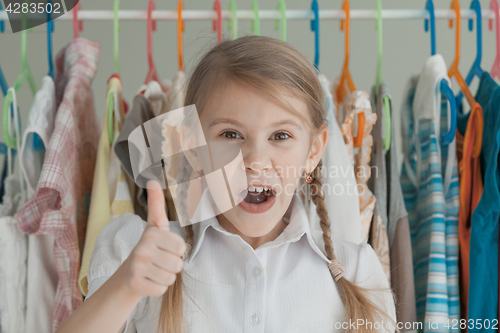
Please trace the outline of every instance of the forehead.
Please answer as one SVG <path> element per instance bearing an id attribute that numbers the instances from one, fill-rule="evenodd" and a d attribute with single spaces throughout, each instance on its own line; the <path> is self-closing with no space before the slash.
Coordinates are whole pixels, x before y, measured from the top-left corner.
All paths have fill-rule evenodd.
<path id="1" fill-rule="evenodd" d="M 207 104 L 200 116 L 203 126 L 208 126 L 228 120 L 233 120 L 244 127 L 264 127 L 269 124 L 286 123 L 304 130 L 308 127 L 304 122 L 306 118 L 309 122 L 310 116 L 306 103 L 289 92 L 281 91 L 277 89 L 273 97 L 285 105 L 281 105 L 270 99 L 262 93 L 253 88 L 232 82 L 227 84 L 225 88 L 217 89 L 210 100 Z M 293 113 L 284 106 L 288 105 L 301 115 L 301 117 Z"/>

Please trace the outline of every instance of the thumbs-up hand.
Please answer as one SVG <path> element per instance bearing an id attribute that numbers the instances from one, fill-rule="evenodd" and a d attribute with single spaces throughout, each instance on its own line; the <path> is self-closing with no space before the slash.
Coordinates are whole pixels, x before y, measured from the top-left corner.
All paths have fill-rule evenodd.
<path id="1" fill-rule="evenodd" d="M 158 182 L 149 180 L 147 184 L 148 204 L 148 219 L 146 227 L 141 238 L 136 246 L 127 259 L 127 266 L 125 276 L 127 286 L 132 292 L 140 297 L 163 295 L 166 291 L 175 281 L 177 273 L 181 272 L 183 265 L 183 261 L 181 257 L 184 253 L 186 249 L 186 244 L 183 238 L 179 235 L 170 231 L 169 224 L 165 208 L 165 199 L 163 190 Z"/>

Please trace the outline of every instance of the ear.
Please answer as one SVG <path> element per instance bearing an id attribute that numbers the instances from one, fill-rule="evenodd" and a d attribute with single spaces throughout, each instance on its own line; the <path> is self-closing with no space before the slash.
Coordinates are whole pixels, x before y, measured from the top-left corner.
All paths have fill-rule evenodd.
<path id="1" fill-rule="evenodd" d="M 327 144 L 328 140 L 328 128 L 324 123 L 319 129 L 312 139 L 311 147 L 306 162 L 306 171 L 311 172 L 315 169 L 319 162 L 323 154 Z"/>

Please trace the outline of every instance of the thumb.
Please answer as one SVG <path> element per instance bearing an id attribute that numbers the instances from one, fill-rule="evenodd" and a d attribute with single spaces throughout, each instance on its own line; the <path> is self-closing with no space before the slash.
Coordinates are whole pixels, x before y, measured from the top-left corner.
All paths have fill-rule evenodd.
<path id="1" fill-rule="evenodd" d="M 163 190 L 159 182 L 155 180 L 149 180 L 146 185 L 148 198 L 148 209 L 147 226 L 154 226 L 160 229 L 170 230 L 169 226 L 169 222 L 166 214 L 165 203 L 165 198 Z"/>

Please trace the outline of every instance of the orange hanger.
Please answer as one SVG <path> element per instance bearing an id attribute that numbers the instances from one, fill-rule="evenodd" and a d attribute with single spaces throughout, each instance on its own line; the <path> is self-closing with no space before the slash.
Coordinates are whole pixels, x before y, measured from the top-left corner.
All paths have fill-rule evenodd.
<path id="1" fill-rule="evenodd" d="M 148 67 L 149 65 L 148 73 L 146 77 L 145 84 L 147 84 L 151 81 L 156 81 L 160 83 L 159 77 L 153 60 L 152 41 L 152 31 L 156 31 L 156 20 L 152 20 L 152 11 L 155 10 L 155 5 L 154 0 L 149 0 L 148 4 L 147 13 L 147 47 Z"/>
<path id="2" fill-rule="evenodd" d="M 342 103 L 345 98 L 347 94 L 346 85 L 350 93 L 354 92 L 356 89 L 351 76 L 349 69 L 349 57 L 350 19 L 350 5 L 349 0 L 344 0 L 342 7 L 345 13 L 345 19 L 340 20 L 340 30 L 345 32 L 345 54 L 344 63 L 339 83 L 335 92 L 335 97 L 338 104 Z M 360 147 L 362 143 L 364 130 L 365 118 L 364 113 L 359 113 L 357 119 L 358 119 L 357 126 L 357 135 L 353 139 L 354 143 L 354 147 Z"/>
<path id="3" fill-rule="evenodd" d="M 178 50 L 178 54 L 179 70 L 183 72 L 183 61 L 182 38 L 184 30 L 184 22 L 182 18 L 182 14 L 183 6 L 182 0 L 178 0 L 177 21 L 177 32 Z"/>
<path id="4" fill-rule="evenodd" d="M 481 106 L 475 100 L 461 74 L 458 68 L 460 57 L 460 23 L 461 19 L 460 12 L 460 5 L 458 0 L 452 0 L 451 9 L 455 11 L 456 21 L 456 31 L 455 38 L 456 42 L 455 51 L 455 58 L 447 73 L 450 78 L 455 77 L 459 85 L 471 108 L 471 112 L 469 117 L 468 126 L 474 126 L 471 132 L 475 137 L 473 150 L 472 151 L 472 158 L 478 158 L 481 151 L 484 121 Z M 453 29 L 453 19 L 449 19 L 449 27 Z M 468 148 L 464 147 L 464 152 Z M 466 140 L 463 142 L 467 142 L 470 140 Z"/>

